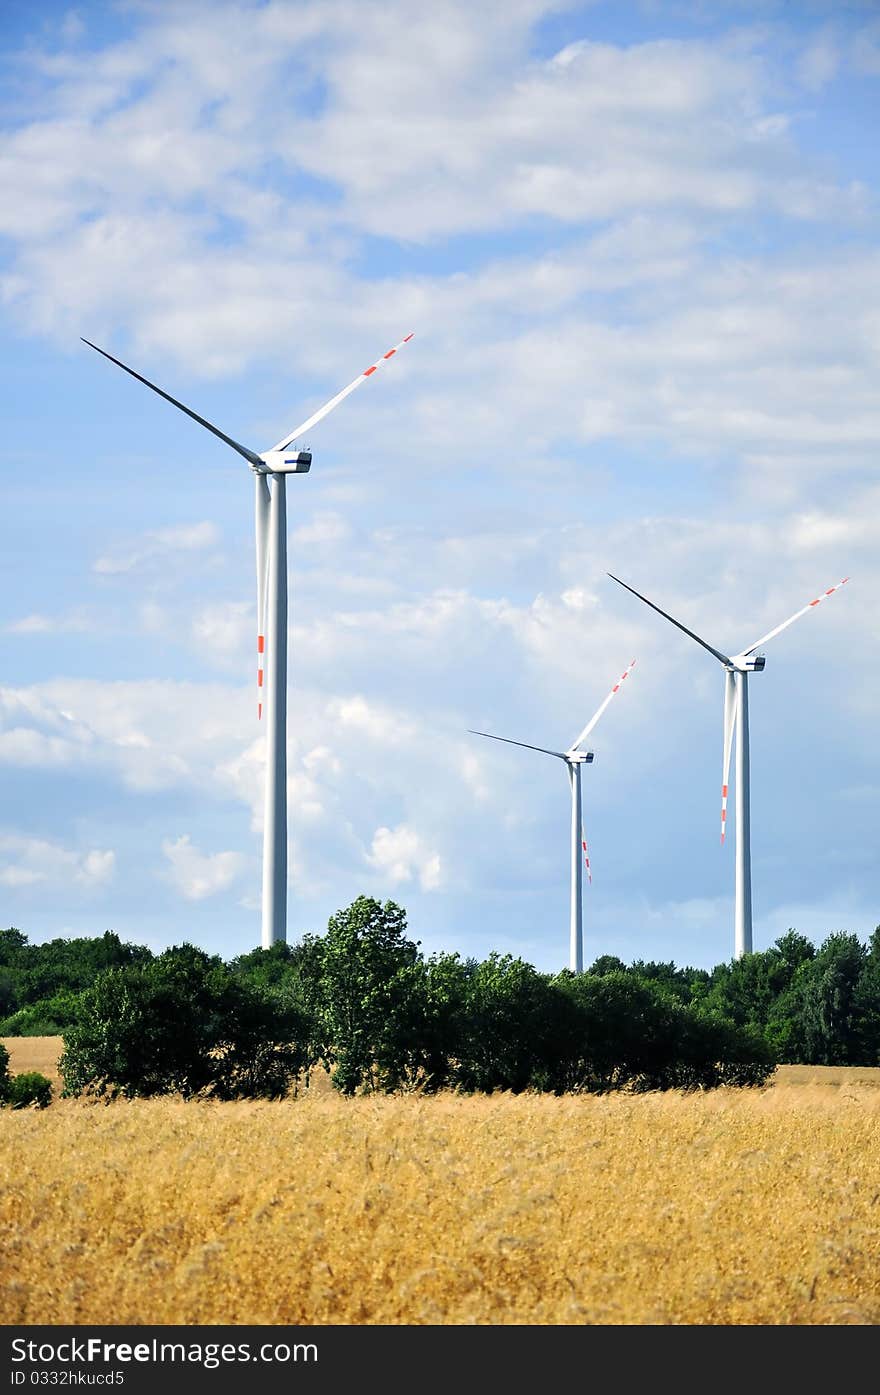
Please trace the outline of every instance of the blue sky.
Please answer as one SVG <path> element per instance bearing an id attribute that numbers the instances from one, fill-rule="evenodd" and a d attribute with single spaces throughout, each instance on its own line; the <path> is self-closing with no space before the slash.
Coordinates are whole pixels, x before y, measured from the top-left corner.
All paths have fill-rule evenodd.
<path id="1" fill-rule="evenodd" d="M 751 689 L 753 870 L 756 948 L 793 926 L 815 937 L 840 928 L 866 936 L 878 921 L 878 683 L 880 262 L 877 195 L 880 28 L 875 4 L 470 4 L 236 3 L 4 6 L 0 240 L 5 402 L 0 523 L 0 920 L 39 938 L 113 930 L 155 948 L 187 938 L 229 957 L 258 943 L 262 737 L 255 718 L 252 486 L 244 461 L 79 343 L 81 334 L 107 347 L 253 448 L 264 449 L 411 329 L 407 350 L 313 432 L 311 474 L 291 480 L 290 939 L 364 892 L 403 903 L 423 948 L 515 952 L 550 970 L 567 962 L 568 793 L 564 772 L 542 757 L 468 736 L 470 726 L 553 747 L 571 740 L 634 655 L 639 665 L 595 731 L 583 791 L 594 878 L 585 892 L 585 951 L 711 965 L 732 954 L 733 848 L 717 845 L 723 677 L 711 658 L 605 578 L 613 570 L 727 651 L 747 644 L 847 573 L 853 583 L 772 643 Z"/>

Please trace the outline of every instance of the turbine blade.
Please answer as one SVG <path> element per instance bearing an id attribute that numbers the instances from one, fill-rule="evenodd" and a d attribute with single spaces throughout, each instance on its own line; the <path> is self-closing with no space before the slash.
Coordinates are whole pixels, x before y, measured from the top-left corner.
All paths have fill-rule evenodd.
<path id="1" fill-rule="evenodd" d="M 573 753 L 590 733 L 598 722 L 607 707 L 635 666 L 636 660 L 635 658 L 624 672 L 580 734 L 569 748 L 569 753 Z"/>
<path id="2" fill-rule="evenodd" d="M 721 828 L 720 839 L 722 846 L 725 842 L 729 778 L 729 773 L 734 733 L 737 715 L 737 692 L 735 675 L 728 670 L 725 675 L 722 779 L 721 802 Z"/>
<path id="3" fill-rule="evenodd" d="M 257 589 L 258 712 L 258 721 L 261 717 L 264 697 L 266 595 L 268 574 L 269 516 L 271 497 L 267 478 L 264 473 L 255 473 L 255 518 Z"/>
<path id="4" fill-rule="evenodd" d="M 813 600 L 789 618 L 762 637 L 747 649 L 743 650 L 741 655 L 735 657 L 745 657 L 751 654 L 762 645 L 780 633 L 799 618 L 819 605 L 825 600 L 849 581 L 850 577 L 845 577 L 818 597 Z"/>
<path id="5" fill-rule="evenodd" d="M 565 761 L 567 756 L 562 752 L 539 747 L 488 733 L 468 729 L 471 734 L 476 734 L 491 739 L 515 745 L 557 757 Z"/>
<path id="6" fill-rule="evenodd" d="M 692 638 L 726 666 L 729 662 L 729 658 L 714 648 L 698 635 L 633 588 L 609 572 L 607 575 Z"/>
<path id="7" fill-rule="evenodd" d="M 91 347 L 194 420 L 228 445 L 260 470 L 265 470 L 265 464 L 260 456 L 224 433 L 218 428 L 125 364 L 85 338 L 81 337 L 83 342 Z"/>
<path id="8" fill-rule="evenodd" d="M 285 449 L 298 437 L 310 429 L 330 413 L 335 407 L 360 386 L 379 368 L 390 359 L 407 343 L 413 338 L 415 334 L 411 333 L 360 374 L 351 383 L 314 413 L 291 433 L 272 447 L 272 451 L 280 451 Z"/>
<path id="9" fill-rule="evenodd" d="M 591 867 L 584 825 L 582 821 L 581 826 L 581 838 L 584 861 L 589 883 L 592 883 Z"/>

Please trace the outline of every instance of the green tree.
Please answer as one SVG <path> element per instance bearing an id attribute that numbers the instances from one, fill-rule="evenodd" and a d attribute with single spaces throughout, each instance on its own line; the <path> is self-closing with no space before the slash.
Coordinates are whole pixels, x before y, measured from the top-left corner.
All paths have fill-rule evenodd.
<path id="1" fill-rule="evenodd" d="M 689 1002 L 694 994 L 694 983 L 705 979 L 704 971 L 677 968 L 673 962 L 644 961 L 638 960 L 633 962 L 628 971 L 633 976 L 643 982 L 649 982 L 663 988 L 681 1002 Z"/>
<path id="2" fill-rule="evenodd" d="M 283 941 L 276 941 L 267 949 L 257 948 L 246 954 L 236 957 L 230 962 L 229 967 L 233 974 L 246 980 L 253 985 L 266 989 L 276 989 L 281 987 L 288 978 L 296 958 L 296 948 Z"/>
<path id="3" fill-rule="evenodd" d="M 779 997 L 770 1014 L 769 1032 L 780 1059 L 797 1063 L 839 1065 L 859 1063 L 859 1004 L 856 992 L 867 958 L 867 951 L 855 934 L 836 933 L 828 937 L 813 958 L 805 958 L 796 970 L 788 990 Z"/>
<path id="4" fill-rule="evenodd" d="M 773 1057 L 761 1033 L 739 1027 L 703 1006 L 682 1002 L 670 986 L 659 979 L 641 979 L 631 972 L 600 976 L 559 976 L 559 985 L 575 1004 L 578 1013 L 577 1050 L 570 1055 L 565 1088 L 599 1091 L 623 1088 L 642 1090 L 677 1088 L 709 1088 L 722 1083 L 761 1084 L 773 1069 Z"/>
<path id="5" fill-rule="evenodd" d="M 468 975 L 456 1066 L 451 1078 L 461 1089 L 482 1091 L 505 1090 L 520 1092 L 529 1087 L 556 1089 L 567 1041 L 561 1022 L 566 1006 L 547 975 L 541 974 L 520 958 L 493 953 L 485 961 L 476 964 Z"/>
<path id="6" fill-rule="evenodd" d="M 874 931 L 869 941 L 864 963 L 853 993 L 853 1008 L 856 1064 L 880 1066 L 880 925 Z"/>
<path id="7" fill-rule="evenodd" d="M 316 1025 L 319 1055 L 331 1071 L 334 1085 L 348 1095 L 363 1087 L 379 1088 L 383 1075 L 395 1076 L 388 1053 L 389 1031 L 399 1037 L 399 1020 L 411 1011 L 408 994 L 417 981 L 413 971 L 420 958 L 417 944 L 407 938 L 406 912 L 393 902 L 360 896 L 347 908 L 339 911 L 330 919 L 325 937 L 306 937 L 295 960 L 305 1001 Z"/>
<path id="8" fill-rule="evenodd" d="M 0 1022 L 0 1036 L 53 1036 L 62 1035 L 65 1029 L 72 1024 L 76 1016 L 79 994 L 63 989 L 48 998 L 41 999 L 22 1007 Z"/>
<path id="9" fill-rule="evenodd" d="M 187 944 L 168 950 L 150 963 L 106 970 L 79 998 L 76 1022 L 65 1034 L 65 1049 L 60 1062 L 66 1094 L 88 1092 L 147 1096 L 175 1092 L 188 1096 L 203 1092 L 222 1097 L 284 1094 L 304 1066 L 305 1054 L 301 1039 L 302 1023 L 294 1010 L 286 1009 L 236 977 L 219 959 Z"/>
<path id="10" fill-rule="evenodd" d="M 19 1010 L 43 1004 L 36 1016 L 49 1020 L 54 1015 L 45 1008 L 47 1001 L 54 1000 L 56 1009 L 65 994 L 77 994 L 94 983 L 97 975 L 108 968 L 148 962 L 153 956 L 146 947 L 123 943 L 114 932 L 108 931 L 101 936 L 54 940 L 32 946 L 21 931 L 11 928 L 0 933 L 0 1013 L 7 1020 Z M 57 1014 L 53 1019 L 60 1026 Z M 9 1035 L 17 1033 L 14 1026 Z"/>
<path id="11" fill-rule="evenodd" d="M 622 960 L 616 956 L 607 954 L 598 957 L 590 967 L 588 971 L 590 975 L 599 976 L 615 972 L 627 972 L 626 966 Z"/>
<path id="12" fill-rule="evenodd" d="M 709 1009 L 743 1026 L 748 1024 L 767 1031 L 771 1021 L 779 1018 L 778 1005 L 787 993 L 801 966 L 815 958 L 815 949 L 811 942 L 793 930 L 789 930 L 768 950 L 751 953 L 729 963 L 717 966 L 711 977 L 711 986 L 704 1000 Z"/>

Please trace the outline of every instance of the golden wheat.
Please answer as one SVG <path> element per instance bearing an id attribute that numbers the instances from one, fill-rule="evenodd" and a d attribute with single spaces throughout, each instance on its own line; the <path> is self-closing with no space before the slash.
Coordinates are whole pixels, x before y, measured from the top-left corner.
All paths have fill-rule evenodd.
<path id="1" fill-rule="evenodd" d="M 57 1093 L 62 1089 L 63 1083 L 58 1068 L 58 1060 L 63 1049 L 63 1038 L 55 1036 L 42 1036 L 38 1037 L 12 1037 L 0 1038 L 0 1043 L 9 1051 L 9 1073 L 39 1072 L 48 1078 L 53 1086 L 53 1091 Z"/>
<path id="2" fill-rule="evenodd" d="M 349 1101 L 318 1094 L 290 1102 L 217 1104 L 160 1100 L 104 1105 L 62 1100 L 48 1111 L 0 1112 L 1 1320 L 6 1323 L 560 1323 L 569 1324 L 876 1323 L 880 1318 L 880 1091 L 870 1085 L 792 1084 L 760 1091 L 723 1091 L 687 1096 L 362 1098 Z"/>

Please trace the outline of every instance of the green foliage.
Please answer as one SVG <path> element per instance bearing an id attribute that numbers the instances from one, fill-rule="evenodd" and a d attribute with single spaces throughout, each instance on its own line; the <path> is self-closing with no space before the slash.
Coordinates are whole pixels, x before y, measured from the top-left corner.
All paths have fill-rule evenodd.
<path id="1" fill-rule="evenodd" d="M 880 1065 L 880 925 L 871 936 L 861 973 L 853 991 L 852 1004 L 853 1032 L 853 1053 L 859 1064 Z"/>
<path id="2" fill-rule="evenodd" d="M 651 982 L 663 987 L 681 1002 L 690 1002 L 696 997 L 702 997 L 709 987 L 709 975 L 704 971 L 688 967 L 679 969 L 671 961 L 667 962 L 645 961 L 637 960 L 625 971 L 641 980 Z"/>
<path id="3" fill-rule="evenodd" d="M 292 966 L 296 958 L 296 951 L 294 947 L 282 941 L 277 941 L 267 949 L 257 948 L 246 954 L 234 958 L 228 965 L 233 974 L 246 980 L 253 985 L 266 989 L 278 989 L 288 980 Z"/>
<path id="4" fill-rule="evenodd" d="M 57 939 L 38 945 L 30 945 L 21 930 L 11 928 L 0 932 L 0 1010 L 7 1024 L 19 1010 L 50 1000 L 63 1000 L 65 995 L 76 994 L 93 984 L 98 974 L 109 968 L 148 962 L 153 956 L 146 947 L 123 943 L 113 931 L 95 938 Z M 57 1017 L 53 1018 L 47 1012 L 43 1019 L 64 1025 Z M 26 1035 L 56 1034 L 29 1030 Z M 14 1026 L 6 1035 L 20 1034 Z"/>
<path id="5" fill-rule="evenodd" d="M 9 1081 L 9 1073 L 8 1069 L 9 1061 L 8 1049 L 0 1042 L 0 1103 L 6 1098 Z"/>
<path id="6" fill-rule="evenodd" d="M 390 900 L 383 905 L 373 898 L 360 896 L 347 909 L 339 911 L 329 920 L 327 934 L 319 941 L 311 940 L 305 945 L 304 963 L 311 971 L 309 998 L 317 1029 L 321 1059 L 332 1068 L 333 1085 L 347 1095 L 361 1088 L 395 1087 L 407 1068 L 392 1044 L 400 1038 L 413 1012 L 412 995 L 417 978 L 412 973 L 420 957 L 417 945 L 406 937 L 406 912 Z"/>
<path id="7" fill-rule="evenodd" d="M 487 960 L 475 965 L 467 978 L 458 1062 L 452 1076 L 454 1083 L 464 1090 L 489 1091 L 499 1089 L 520 1092 L 539 1080 L 545 1088 L 552 1088 L 557 1072 L 558 1054 L 557 996 L 548 977 L 521 959 L 492 953 Z"/>
<path id="8" fill-rule="evenodd" d="M 39 1000 L 22 1008 L 0 1022 L 0 1036 L 60 1036 L 75 1020 L 79 995 L 63 989 L 51 997 Z"/>
<path id="9" fill-rule="evenodd" d="M 598 957 L 590 967 L 588 971 L 591 976 L 603 976 L 610 973 L 621 972 L 626 972 L 626 965 L 619 957 L 607 954 Z"/>
<path id="10" fill-rule="evenodd" d="M 242 1096 L 277 1096 L 287 1092 L 305 1064 L 300 1017 L 292 1006 L 286 1007 L 243 982 L 217 958 L 187 944 L 170 949 L 150 963 L 106 970 L 80 998 L 75 1023 L 65 1034 L 65 1049 L 60 1062 L 66 1094 L 101 1093 L 149 1096 L 177 1091 L 187 1097 L 200 1093 L 226 1099 Z"/>
<path id="11" fill-rule="evenodd" d="M 326 933 L 238 956 L 228 964 L 186 944 L 154 958 L 148 949 L 121 943 L 113 933 L 83 941 L 56 940 L 33 947 L 17 928 L 0 932 L 0 1004 L 13 1007 L 0 1022 L 0 1034 L 65 1035 L 65 1093 L 207 1094 L 219 1098 L 284 1095 L 320 1061 L 343 1094 L 374 1090 L 577 1090 L 707 1088 L 722 1084 L 761 1084 L 778 1061 L 880 1065 L 880 926 L 866 948 L 854 935 L 832 934 L 819 949 L 792 929 L 769 949 L 707 971 L 639 960 L 627 967 L 616 955 L 600 955 L 588 973 L 548 975 L 509 955 L 491 954 L 483 963 L 446 953 L 425 958 L 409 935 L 402 907 L 363 896 L 330 918 Z M 0 1055 L 0 1091 L 7 1076 L 5 1058 Z"/>
<path id="12" fill-rule="evenodd" d="M 709 1008 L 743 1026 L 750 1025 L 761 1030 L 768 1030 L 779 1000 L 784 998 L 802 965 L 811 961 L 815 953 L 812 943 L 790 929 L 768 951 L 752 953 L 730 963 L 718 966 L 714 971 L 704 1001 Z M 779 1047 L 783 1047 L 783 1039 L 771 1032 L 771 1037 Z"/>
<path id="13" fill-rule="evenodd" d="M 641 978 L 631 971 L 600 976 L 562 974 L 557 981 L 576 1007 L 579 1052 L 568 1060 L 564 1089 L 600 1090 L 627 1088 L 638 1090 L 711 1088 L 721 1084 L 763 1084 L 776 1064 L 762 1034 L 742 1029 L 700 1004 L 684 1004 L 664 976 Z"/>
<path id="14" fill-rule="evenodd" d="M 864 1057 L 873 1049 L 875 1056 L 880 1042 L 866 1038 L 871 1026 L 860 1017 L 860 1000 L 871 999 L 867 980 L 863 980 L 868 958 L 867 951 L 855 935 L 839 933 L 829 936 L 814 957 L 802 960 L 793 977 L 790 987 L 775 1003 L 769 1020 L 770 1034 L 788 1061 L 830 1065 L 866 1064 Z"/>
<path id="15" fill-rule="evenodd" d="M 12 1077 L 5 1089 L 5 1104 L 12 1109 L 19 1109 L 31 1106 L 42 1109 L 47 1107 L 52 1101 L 52 1086 L 50 1081 L 39 1072 L 23 1072 Z"/>

